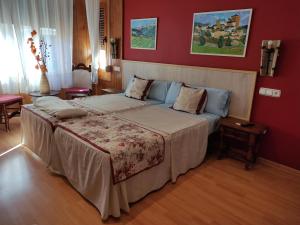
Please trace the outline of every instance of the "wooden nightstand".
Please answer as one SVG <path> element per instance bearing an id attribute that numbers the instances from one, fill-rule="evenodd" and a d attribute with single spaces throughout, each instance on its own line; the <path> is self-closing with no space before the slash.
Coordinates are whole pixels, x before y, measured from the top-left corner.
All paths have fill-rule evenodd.
<path id="1" fill-rule="evenodd" d="M 101 89 L 101 94 L 115 94 L 122 93 L 122 90 L 115 89 L 111 88 L 104 88 L 106 89 Z"/>
<path id="2" fill-rule="evenodd" d="M 51 91 L 47 94 L 42 94 L 38 91 L 33 92 L 29 93 L 30 96 L 38 98 L 38 97 L 49 96 L 58 96 L 60 92 L 61 91 Z"/>
<path id="3" fill-rule="evenodd" d="M 262 138 L 267 131 L 267 127 L 253 122 L 253 126 L 244 127 L 240 125 L 237 125 L 237 123 L 246 123 L 246 121 L 230 117 L 226 118 L 222 118 L 219 123 L 220 127 L 220 132 L 221 138 L 219 160 L 225 155 L 229 155 L 242 160 L 245 161 L 245 169 L 247 170 L 251 168 L 256 161 L 259 149 L 260 141 L 261 143 Z"/>

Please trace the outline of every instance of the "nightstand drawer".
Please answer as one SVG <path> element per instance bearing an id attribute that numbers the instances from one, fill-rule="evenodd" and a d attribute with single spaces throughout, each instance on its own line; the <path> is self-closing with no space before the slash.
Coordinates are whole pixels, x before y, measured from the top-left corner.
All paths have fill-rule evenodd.
<path id="1" fill-rule="evenodd" d="M 223 127 L 224 131 L 223 135 L 225 136 L 223 137 L 228 137 L 233 139 L 238 140 L 242 142 L 247 142 L 249 138 L 249 134 L 245 132 L 230 128 L 226 127 Z"/>

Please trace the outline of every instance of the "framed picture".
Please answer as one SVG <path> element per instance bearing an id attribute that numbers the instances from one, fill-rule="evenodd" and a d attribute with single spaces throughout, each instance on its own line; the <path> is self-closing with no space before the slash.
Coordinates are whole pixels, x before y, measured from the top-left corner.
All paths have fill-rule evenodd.
<path id="1" fill-rule="evenodd" d="M 248 38 L 252 13 L 252 9 L 241 9 L 239 10 L 219 11 L 211 12 L 195 13 L 193 19 L 192 35 L 191 48 L 191 54 L 213 55 L 224 56 L 241 57 L 245 57 Z"/>
<path id="2" fill-rule="evenodd" d="M 131 48 L 136 49 L 141 49 L 156 50 L 157 27 L 157 18 L 146 18 L 144 19 L 132 19 L 131 22 Z"/>

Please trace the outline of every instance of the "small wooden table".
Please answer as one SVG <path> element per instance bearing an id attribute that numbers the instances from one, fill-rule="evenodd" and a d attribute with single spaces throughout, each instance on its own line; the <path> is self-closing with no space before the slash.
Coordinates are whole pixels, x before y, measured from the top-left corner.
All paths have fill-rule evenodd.
<path id="1" fill-rule="evenodd" d="M 255 123 L 251 126 L 244 127 L 238 124 L 246 123 L 246 121 L 230 117 L 226 118 L 222 118 L 219 123 L 220 127 L 220 132 L 221 138 L 219 159 L 221 159 L 224 155 L 228 155 L 228 153 L 234 153 L 230 155 L 236 158 L 245 160 L 245 169 L 247 170 L 253 167 L 253 165 L 256 161 L 258 153 L 261 140 L 264 135 L 267 131 L 267 127 L 263 125 Z M 241 155 L 243 157 L 237 157 Z"/>
<path id="2" fill-rule="evenodd" d="M 34 91 L 36 92 L 31 92 L 29 95 L 33 97 L 34 97 L 38 98 L 36 97 L 51 96 L 58 96 L 60 92 L 61 91 L 49 91 L 51 92 L 47 94 L 43 94 L 38 91 Z"/>
<path id="3" fill-rule="evenodd" d="M 38 91 L 34 91 L 36 92 L 32 92 L 28 94 L 32 97 L 32 101 L 35 102 L 36 99 L 40 97 L 49 96 L 58 96 L 60 92 L 61 91 L 49 91 L 51 92 L 47 94 L 43 94 Z"/>

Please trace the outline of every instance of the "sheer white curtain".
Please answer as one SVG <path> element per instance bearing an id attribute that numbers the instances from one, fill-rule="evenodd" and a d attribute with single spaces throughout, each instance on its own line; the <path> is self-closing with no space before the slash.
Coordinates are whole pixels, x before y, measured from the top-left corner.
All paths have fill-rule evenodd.
<path id="1" fill-rule="evenodd" d="M 99 66 L 99 58 L 100 46 L 99 25 L 100 1 L 98 0 L 85 0 L 87 17 L 88 27 L 90 42 L 92 57 L 92 82 L 97 84 L 98 80 L 98 73 L 97 73 Z"/>
<path id="2" fill-rule="evenodd" d="M 32 30 L 36 30 L 38 34 L 38 39 L 44 39 L 49 46 L 50 58 L 47 64 L 48 71 L 47 75 L 49 80 L 50 86 L 52 90 L 58 90 L 64 87 L 68 87 L 72 85 L 72 49 L 73 27 L 73 0 L 0 0 L 0 89 L 0 93 L 26 93 L 39 90 L 40 72 L 34 68 L 36 63 L 28 45 L 27 40 Z"/>

